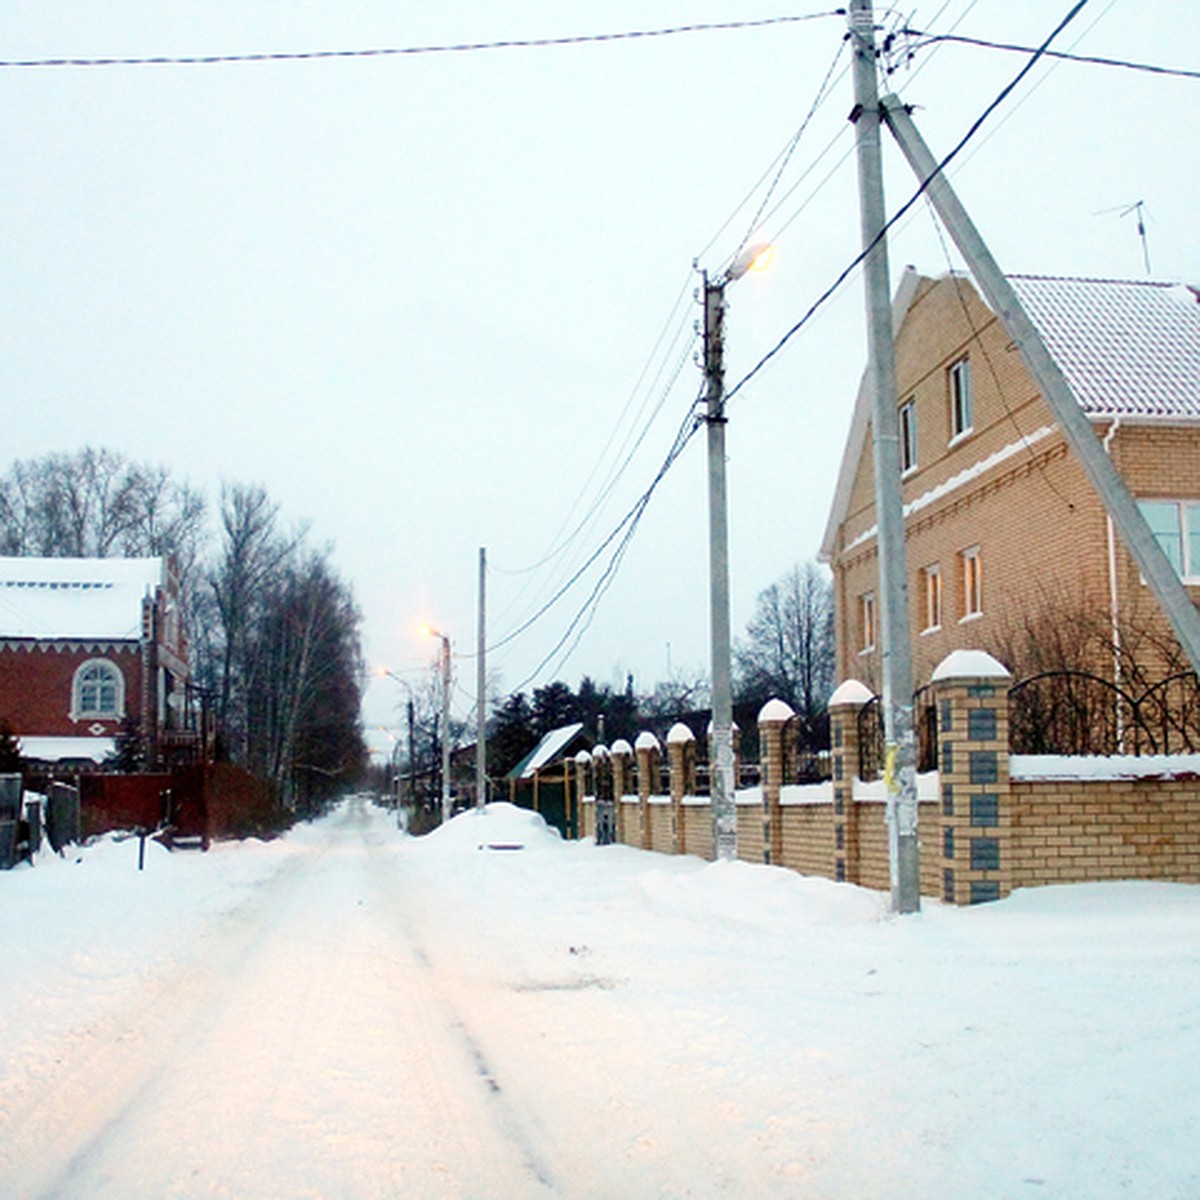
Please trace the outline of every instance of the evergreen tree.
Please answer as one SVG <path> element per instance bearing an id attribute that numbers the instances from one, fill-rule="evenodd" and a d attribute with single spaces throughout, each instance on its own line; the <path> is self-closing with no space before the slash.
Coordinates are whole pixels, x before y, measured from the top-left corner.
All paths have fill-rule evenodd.
<path id="1" fill-rule="evenodd" d="M 7 719 L 2 719 L 0 723 L 0 773 L 7 774 L 19 773 L 21 768 L 21 745 L 19 740 L 13 732 L 11 725 Z"/>

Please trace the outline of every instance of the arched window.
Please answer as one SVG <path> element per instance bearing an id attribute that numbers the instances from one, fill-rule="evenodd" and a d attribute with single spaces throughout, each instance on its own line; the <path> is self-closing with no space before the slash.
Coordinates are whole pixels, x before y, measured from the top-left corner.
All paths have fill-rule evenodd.
<path id="1" fill-rule="evenodd" d="M 107 719 L 118 719 L 124 715 L 124 679 L 118 667 L 107 659 L 93 659 L 81 665 L 74 675 L 72 702 L 72 717 L 77 720 L 90 718 Z"/>

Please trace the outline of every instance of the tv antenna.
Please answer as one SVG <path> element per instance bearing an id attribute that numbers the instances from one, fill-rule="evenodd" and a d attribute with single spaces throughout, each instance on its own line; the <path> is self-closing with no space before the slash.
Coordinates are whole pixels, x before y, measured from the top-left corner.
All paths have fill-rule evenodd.
<path id="1" fill-rule="evenodd" d="M 1145 217 L 1145 207 L 1143 199 L 1128 205 L 1119 205 L 1109 209 L 1101 210 L 1094 215 L 1108 215 L 1115 212 L 1122 218 L 1134 214 L 1136 218 L 1136 226 L 1141 245 L 1145 270 L 1148 277 L 1152 274 Z"/>

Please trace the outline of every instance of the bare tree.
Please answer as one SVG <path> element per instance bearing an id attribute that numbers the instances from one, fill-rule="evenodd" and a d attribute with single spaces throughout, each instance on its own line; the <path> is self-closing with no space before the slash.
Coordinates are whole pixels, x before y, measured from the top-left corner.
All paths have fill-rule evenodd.
<path id="1" fill-rule="evenodd" d="M 760 704 L 773 697 L 785 700 L 810 727 L 816 727 L 822 720 L 834 679 L 835 657 L 832 587 L 825 570 L 812 563 L 795 565 L 784 575 L 760 593 L 744 639 L 735 648 L 738 700 L 747 704 Z"/>
<path id="2" fill-rule="evenodd" d="M 17 556 L 100 557 L 172 554 L 184 579 L 188 578 L 202 548 L 205 534 L 205 503 L 201 494 L 173 479 L 165 469 L 132 462 L 119 452 L 88 447 L 76 452 L 14 462 L 0 480 L 0 546 L 6 554 Z"/>

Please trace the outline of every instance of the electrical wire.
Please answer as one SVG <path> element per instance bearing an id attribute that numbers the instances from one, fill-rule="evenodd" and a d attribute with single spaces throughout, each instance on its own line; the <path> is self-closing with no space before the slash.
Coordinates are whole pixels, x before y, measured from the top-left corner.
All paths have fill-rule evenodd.
<path id="1" fill-rule="evenodd" d="M 618 537 L 630 522 L 640 518 L 641 513 L 666 472 L 681 452 L 696 429 L 695 401 L 688 412 L 663 463 L 651 484 L 587 559 L 542 607 L 518 627 L 491 645 L 490 650 L 500 649 L 525 632 L 552 608 L 576 583 Z"/>
<path id="2" fill-rule="evenodd" d="M 782 155 L 770 185 L 764 194 L 740 242 L 728 261 L 736 263 L 760 224 L 764 213 L 795 151 L 809 126 L 831 90 L 834 73 L 843 54 L 846 44 L 844 39 L 839 44 L 811 105 L 799 128 L 790 140 Z"/>
<path id="3" fill-rule="evenodd" d="M 971 140 L 990 116 L 994 113 L 1045 54 L 1050 44 L 1087 4 L 1089 0 L 1078 0 L 1011 81 L 1005 86 L 972 123 L 966 132 L 910 197 L 884 224 L 871 241 L 839 274 L 803 315 L 757 363 L 727 393 L 725 402 L 731 401 L 786 345 L 833 295 L 925 193 L 932 179 L 949 165 Z"/>
<path id="4" fill-rule="evenodd" d="M 358 59 L 570 46 L 650 39 L 704 32 L 744 30 L 811 21 L 844 14 L 844 9 L 813 13 L 734 21 L 689 24 L 662 28 L 592 34 L 404 47 L 285 52 L 280 51 L 176 56 L 169 55 L 113 57 L 67 57 L 0 60 L 0 68 L 76 68 L 99 67 L 188 66 L 339 59 Z"/>
<path id="5" fill-rule="evenodd" d="M 1067 62 L 1124 69 L 1166 76 L 1194 79 L 1200 79 L 1200 71 L 1092 55 L 1081 55 L 1063 51 L 1044 50 L 1045 57 Z M 1030 47 L 955 34 L 928 34 L 917 30 L 905 29 L 904 33 L 921 39 L 913 49 L 919 49 L 940 43 L 953 43 L 981 48 L 1028 54 L 1039 53 Z"/>

